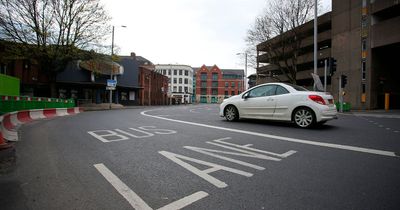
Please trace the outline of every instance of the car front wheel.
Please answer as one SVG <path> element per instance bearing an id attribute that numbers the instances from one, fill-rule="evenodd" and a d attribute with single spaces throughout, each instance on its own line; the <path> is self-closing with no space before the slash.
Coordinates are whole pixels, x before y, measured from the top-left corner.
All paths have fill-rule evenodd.
<path id="1" fill-rule="evenodd" d="M 239 117 L 238 110 L 233 106 L 232 105 L 228 106 L 225 110 L 225 113 L 224 114 L 227 121 L 236 121 Z"/>
<path id="2" fill-rule="evenodd" d="M 304 107 L 303 107 L 295 110 L 293 117 L 293 119 L 296 125 L 303 128 L 308 128 L 314 125 L 316 120 L 313 112 L 311 109 Z"/>

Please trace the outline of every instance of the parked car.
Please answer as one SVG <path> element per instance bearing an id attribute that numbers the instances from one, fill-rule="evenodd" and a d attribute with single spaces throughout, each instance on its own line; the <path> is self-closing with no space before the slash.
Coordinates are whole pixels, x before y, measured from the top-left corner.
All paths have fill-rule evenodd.
<path id="1" fill-rule="evenodd" d="M 298 126 L 304 128 L 310 127 L 316 124 L 322 124 L 329 120 L 337 119 L 337 112 L 332 95 L 328 93 L 311 91 L 296 85 L 284 83 L 266 83 L 254 87 L 240 94 L 224 100 L 220 107 L 220 116 L 225 117 L 227 121 L 234 121 L 243 118 L 262 119 L 288 121 L 294 122 Z"/>

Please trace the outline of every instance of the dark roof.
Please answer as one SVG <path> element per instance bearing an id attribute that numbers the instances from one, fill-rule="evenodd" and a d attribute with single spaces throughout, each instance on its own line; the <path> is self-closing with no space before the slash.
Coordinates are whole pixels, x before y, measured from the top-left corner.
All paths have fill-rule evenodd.
<path id="1" fill-rule="evenodd" d="M 144 65 L 154 65 L 151 61 L 141 56 L 135 56 L 137 62 L 139 66 Z M 118 56 L 122 59 L 133 59 L 133 57 L 131 56 Z"/>
<path id="2" fill-rule="evenodd" d="M 139 65 L 153 65 L 153 63 L 149 60 L 141 56 L 136 56 L 137 62 L 138 60 Z"/>
<path id="3" fill-rule="evenodd" d="M 244 70 L 240 69 L 221 69 L 222 73 L 224 74 L 239 75 L 244 76 Z"/>

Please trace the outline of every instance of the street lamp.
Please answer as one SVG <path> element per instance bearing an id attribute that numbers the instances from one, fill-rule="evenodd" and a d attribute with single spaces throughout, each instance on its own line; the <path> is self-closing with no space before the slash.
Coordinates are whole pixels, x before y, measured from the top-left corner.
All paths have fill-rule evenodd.
<path id="1" fill-rule="evenodd" d="M 113 57 L 114 49 L 113 51 L 114 47 L 114 34 L 115 26 L 112 26 L 112 37 L 111 54 L 111 63 L 110 80 L 114 79 L 113 78 Z M 110 87 L 109 98 L 109 109 L 113 108 L 112 107 L 112 90 Z M 126 28 L 128 26 L 122 25 L 120 27 Z"/>
<path id="2" fill-rule="evenodd" d="M 247 89 L 247 57 L 249 55 L 245 52 L 246 53 L 238 53 L 235 55 L 242 55 L 244 54 L 245 56 L 245 72 L 244 79 L 245 77 L 244 81 L 245 85 L 244 83 L 244 90 L 242 92 Z"/>

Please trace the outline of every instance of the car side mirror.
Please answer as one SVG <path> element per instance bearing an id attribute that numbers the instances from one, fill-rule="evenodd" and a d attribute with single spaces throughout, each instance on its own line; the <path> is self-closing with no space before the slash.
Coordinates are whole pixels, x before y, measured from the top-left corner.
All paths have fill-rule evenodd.
<path id="1" fill-rule="evenodd" d="M 245 93 L 247 94 L 244 94 L 242 98 L 246 100 L 247 99 L 250 97 L 249 94 L 250 93 Z"/>

